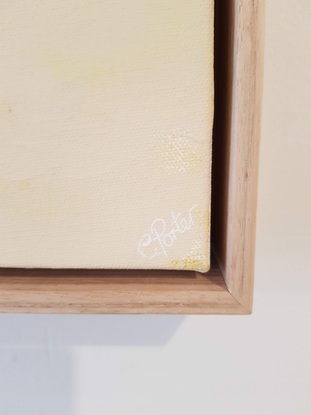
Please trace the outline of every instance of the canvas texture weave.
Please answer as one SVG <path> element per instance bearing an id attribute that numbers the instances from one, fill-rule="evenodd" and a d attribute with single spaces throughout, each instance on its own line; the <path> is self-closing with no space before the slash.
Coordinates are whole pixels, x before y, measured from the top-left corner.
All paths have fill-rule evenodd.
<path id="1" fill-rule="evenodd" d="M 35 1 L 9 0 L 0 4 L 0 267 L 176 269 L 207 271 L 210 265 L 210 224 L 211 160 L 213 113 L 213 0 L 119 0 L 50 0 Z"/>

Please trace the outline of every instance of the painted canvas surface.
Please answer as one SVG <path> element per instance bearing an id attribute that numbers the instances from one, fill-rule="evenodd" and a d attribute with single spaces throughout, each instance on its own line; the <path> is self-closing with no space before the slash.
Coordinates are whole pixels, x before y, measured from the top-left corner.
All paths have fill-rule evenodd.
<path id="1" fill-rule="evenodd" d="M 0 3 L 0 267 L 175 269 L 208 271 L 210 263 L 210 220 L 211 142 L 213 115 L 213 0 L 118 0 L 50 0 L 34 1 L 10 0 Z"/>

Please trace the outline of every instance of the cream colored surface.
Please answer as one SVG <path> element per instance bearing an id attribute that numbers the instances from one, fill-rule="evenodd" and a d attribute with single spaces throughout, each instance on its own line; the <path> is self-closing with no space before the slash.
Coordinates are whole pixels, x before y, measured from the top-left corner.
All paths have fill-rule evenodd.
<path id="1" fill-rule="evenodd" d="M 311 82 L 311 4 L 310 0 L 266 0 L 266 7 L 264 95 L 260 167 L 254 311 L 252 316 L 66 316 L 0 315 L 0 413 L 12 415 L 176 415 L 272 415 L 309 415 L 311 411 L 310 391 L 311 387 L 311 274 L 310 269 L 311 201 L 310 190 Z"/>
<path id="2" fill-rule="evenodd" d="M 204 0 L 186 1 L 93 1 L 77 0 L 31 2 L 13 1 L 0 3 L 0 142 L 1 146 L 0 163 L 0 266 L 140 268 L 175 268 L 205 270 L 209 268 L 210 167 L 213 108 L 213 2 Z"/>

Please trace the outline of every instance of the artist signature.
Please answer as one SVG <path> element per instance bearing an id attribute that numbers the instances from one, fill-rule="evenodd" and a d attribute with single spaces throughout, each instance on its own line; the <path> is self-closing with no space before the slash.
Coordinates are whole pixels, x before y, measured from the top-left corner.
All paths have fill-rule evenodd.
<path id="1" fill-rule="evenodd" d="M 180 234 L 182 234 L 190 230 L 193 224 L 192 211 L 198 206 L 194 204 L 190 209 L 187 215 L 183 216 L 179 213 L 171 212 L 171 220 L 168 225 L 163 218 L 155 219 L 150 226 L 150 231 L 142 236 L 138 244 L 138 250 L 139 254 L 148 259 L 152 259 L 160 255 L 168 256 L 168 250 L 174 243 Z"/>

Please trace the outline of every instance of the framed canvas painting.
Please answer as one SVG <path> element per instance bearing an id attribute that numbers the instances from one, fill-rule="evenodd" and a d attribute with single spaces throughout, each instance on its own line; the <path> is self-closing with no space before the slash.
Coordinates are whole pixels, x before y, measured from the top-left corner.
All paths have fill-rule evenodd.
<path id="1" fill-rule="evenodd" d="M 71 0 L 30 2 L 26 10 L 21 0 L 1 4 L 0 82 L 0 231 L 0 312 L 117 313 L 247 313 L 251 312 L 254 250 L 254 232 L 261 84 L 261 40 L 262 2 L 196 0 L 192 2 L 141 1 L 125 2 Z"/>
<path id="2" fill-rule="evenodd" d="M 87 1 L 83 0 L 29 1 L 26 11 L 24 1 L 16 0 L 1 5 L 1 86 L 2 106 L 0 175 L 2 180 L 0 263 L 1 267 L 107 269 L 180 269 L 207 272 L 210 265 L 210 218 L 211 156 L 214 94 L 213 69 L 213 34 L 214 6 L 212 0 L 178 1 L 169 3 L 157 0 Z"/>

